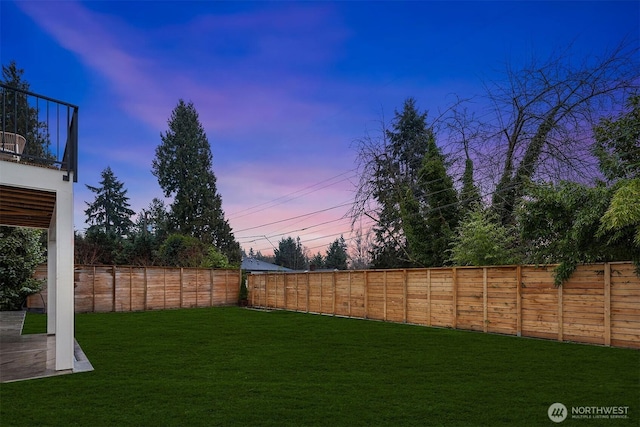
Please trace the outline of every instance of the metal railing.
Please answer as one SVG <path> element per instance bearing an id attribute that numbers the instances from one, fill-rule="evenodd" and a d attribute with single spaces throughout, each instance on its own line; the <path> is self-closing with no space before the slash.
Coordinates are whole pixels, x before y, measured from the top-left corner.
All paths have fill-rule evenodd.
<path id="1" fill-rule="evenodd" d="M 78 106 L 65 102 L 0 83 L 1 108 L 0 125 L 0 159 L 9 160 L 56 168 L 66 172 L 63 178 L 67 182 L 73 173 L 73 181 L 77 183 L 78 175 Z"/>

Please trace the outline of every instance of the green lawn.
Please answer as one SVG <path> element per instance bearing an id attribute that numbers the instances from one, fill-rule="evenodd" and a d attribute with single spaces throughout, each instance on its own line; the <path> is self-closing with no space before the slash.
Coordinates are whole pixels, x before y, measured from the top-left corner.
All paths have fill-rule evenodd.
<path id="1" fill-rule="evenodd" d="M 370 321 L 285 312 L 263 312 L 233 307 L 129 313 L 84 314 L 76 315 L 76 337 L 96 371 L 0 385 L 0 425 L 43 426 L 197 426 L 263 426 L 306 425 L 351 426 L 447 425 L 456 426 L 537 426 L 542 425 L 609 426 L 640 425 L 640 351 L 609 348 Z M 548 406 L 559 401 L 571 410 L 571 406 L 629 406 L 627 420 L 568 419 L 561 424 L 552 424 L 547 415 Z M 45 316 L 29 314 L 24 332 L 44 329 Z"/>

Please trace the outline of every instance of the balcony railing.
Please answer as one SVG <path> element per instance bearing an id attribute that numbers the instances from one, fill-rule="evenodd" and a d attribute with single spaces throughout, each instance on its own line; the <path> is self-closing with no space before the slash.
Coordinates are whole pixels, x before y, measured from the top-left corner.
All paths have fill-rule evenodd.
<path id="1" fill-rule="evenodd" d="M 69 181 L 71 174 L 75 183 L 78 178 L 78 106 L 20 89 L 4 84 L 0 84 L 1 101 L 0 132 L 0 160 L 14 161 L 59 169 L 66 172 L 62 179 Z"/>

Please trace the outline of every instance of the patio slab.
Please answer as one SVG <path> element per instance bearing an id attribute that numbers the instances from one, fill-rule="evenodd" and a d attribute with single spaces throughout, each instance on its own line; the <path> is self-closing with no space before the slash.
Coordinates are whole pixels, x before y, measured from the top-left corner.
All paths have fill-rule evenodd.
<path id="1" fill-rule="evenodd" d="M 55 335 L 39 334 L 21 335 L 26 314 L 25 310 L 15 312 L 0 312 L 0 383 L 47 377 L 65 374 L 92 371 L 93 368 L 75 339 L 74 342 L 74 366 L 72 370 L 55 371 Z"/>

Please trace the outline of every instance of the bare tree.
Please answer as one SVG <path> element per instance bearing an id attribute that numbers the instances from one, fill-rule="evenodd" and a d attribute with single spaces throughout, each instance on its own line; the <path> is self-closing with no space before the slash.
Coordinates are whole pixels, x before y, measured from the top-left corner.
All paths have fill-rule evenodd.
<path id="1" fill-rule="evenodd" d="M 529 65 L 517 71 L 507 67 L 505 84 L 500 82 L 487 85 L 486 89 L 495 115 L 493 135 L 485 140 L 492 146 L 487 153 L 494 159 L 501 158 L 500 176 L 492 200 L 493 207 L 500 215 L 503 222 L 512 222 L 515 203 L 523 193 L 523 187 L 528 180 L 536 177 L 548 180 L 569 179 L 587 180 L 597 174 L 597 166 L 590 152 L 592 129 L 602 115 L 621 108 L 629 94 L 638 90 L 640 83 L 640 69 L 637 58 L 638 48 L 624 42 L 600 58 L 589 57 L 575 65 L 568 50 L 542 63 L 533 58 Z"/>
<path id="2" fill-rule="evenodd" d="M 371 229 L 368 229 L 363 235 L 363 228 L 361 223 L 355 231 L 355 237 L 354 237 L 348 254 L 349 262 L 349 268 L 353 270 L 361 270 L 369 268 L 371 264 L 371 253 L 373 246 L 371 233 Z"/>

